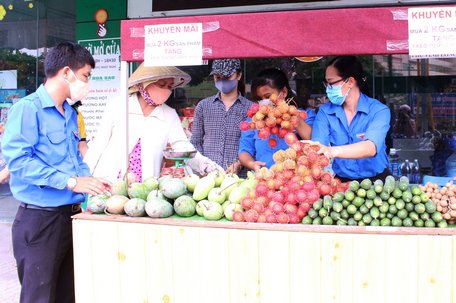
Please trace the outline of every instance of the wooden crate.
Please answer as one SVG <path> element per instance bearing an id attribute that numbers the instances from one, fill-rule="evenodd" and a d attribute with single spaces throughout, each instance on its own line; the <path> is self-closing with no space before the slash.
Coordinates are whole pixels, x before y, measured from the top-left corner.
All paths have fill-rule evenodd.
<path id="1" fill-rule="evenodd" d="M 123 216 L 103 216 L 80 214 L 74 217 L 73 225 L 75 260 L 76 298 L 79 303 L 121 302 L 176 303 L 237 303 L 358 302 L 455 302 L 455 229 L 316 226 L 196 221 L 172 219 L 131 218 Z"/>

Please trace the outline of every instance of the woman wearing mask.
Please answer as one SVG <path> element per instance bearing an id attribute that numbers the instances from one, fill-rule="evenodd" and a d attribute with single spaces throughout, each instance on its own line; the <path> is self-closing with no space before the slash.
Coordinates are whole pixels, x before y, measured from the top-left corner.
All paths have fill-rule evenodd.
<path id="1" fill-rule="evenodd" d="M 368 97 L 368 87 L 365 75 L 360 61 L 355 56 L 339 56 L 331 60 L 326 68 L 325 81 L 326 92 L 330 102 L 321 106 L 314 122 L 312 133 L 312 141 L 320 146 L 319 152 L 333 159 L 332 167 L 337 177 L 344 181 L 369 179 L 373 180 L 380 179 L 384 180 L 386 176 L 390 174 L 388 167 L 388 161 L 386 153 L 385 138 L 390 126 L 390 112 L 387 106 L 375 99 Z"/>
<path id="2" fill-rule="evenodd" d="M 270 137 L 277 141 L 277 146 L 272 148 L 268 145 L 268 140 L 264 140 L 258 137 L 258 130 L 248 130 L 242 132 L 239 149 L 239 159 L 242 165 L 247 168 L 255 171 L 264 166 L 268 168 L 274 164 L 273 155 L 276 151 L 289 148 L 284 139 L 279 138 L 278 135 L 271 134 Z M 288 79 L 285 73 L 278 69 L 274 68 L 262 70 L 252 82 L 252 98 L 260 104 L 270 104 L 270 95 L 274 95 L 287 99 L 294 97 L 290 88 Z M 310 109 L 306 109 L 307 117 L 305 120 L 301 119 L 296 127 L 297 134 L 303 139 L 310 139 L 312 128 L 311 128 L 316 115 L 314 110 Z"/>
<path id="3" fill-rule="evenodd" d="M 188 140 L 184 132 L 179 118 L 175 110 L 165 104 L 174 88 L 183 86 L 190 82 L 190 76 L 176 67 L 146 67 L 142 63 L 129 79 L 129 103 L 128 130 L 129 170 L 136 175 L 138 181 L 151 176 L 159 176 L 162 167 L 163 151 L 168 145 L 177 150 L 194 150 L 193 145 Z M 94 140 L 87 152 L 84 160 L 89 166 L 94 175 L 101 176 L 114 180 L 124 175 L 120 159 L 124 156 L 126 140 L 125 125 L 119 125 L 118 121 L 122 121 L 120 108 L 125 105 L 113 100 L 105 112 L 103 120 Z M 188 165 L 197 172 L 202 174 L 219 168 L 216 164 L 207 158 L 198 153 L 193 159 L 188 160 Z"/>
<path id="4" fill-rule="evenodd" d="M 240 168 L 240 164 L 238 160 L 238 151 L 241 132 L 239 128 L 240 123 L 247 118 L 247 110 L 254 103 L 241 95 L 244 90 L 240 60 L 236 59 L 213 60 L 212 69 L 210 75 L 213 76 L 215 87 L 220 91 L 215 95 L 207 98 L 200 101 L 196 107 L 193 124 L 191 141 L 198 151 L 215 162 L 222 167 L 227 168 L 227 172 L 232 172 L 237 173 Z"/>

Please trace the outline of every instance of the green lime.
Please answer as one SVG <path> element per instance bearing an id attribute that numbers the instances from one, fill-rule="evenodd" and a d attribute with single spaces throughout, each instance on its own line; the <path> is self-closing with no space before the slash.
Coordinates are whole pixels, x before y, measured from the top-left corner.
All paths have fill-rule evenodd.
<path id="1" fill-rule="evenodd" d="M 328 210 L 324 208 L 321 208 L 318 213 L 321 218 L 322 216 L 322 218 L 327 216 L 328 214 Z"/>
<path id="2" fill-rule="evenodd" d="M 349 190 L 353 191 L 354 192 L 358 190 L 360 185 L 358 181 L 354 180 L 350 182 L 349 185 Z"/>
<path id="3" fill-rule="evenodd" d="M 388 200 L 388 202 L 390 205 L 394 205 L 396 202 L 396 198 L 395 198 L 391 196 Z"/>
<path id="4" fill-rule="evenodd" d="M 376 196 L 373 200 L 375 206 L 379 207 L 379 206 L 383 205 L 383 201 L 380 197 Z"/>
<path id="5" fill-rule="evenodd" d="M 356 212 L 353 216 L 353 217 L 356 221 L 360 221 L 362 219 L 363 215 L 361 212 Z"/>
<path id="6" fill-rule="evenodd" d="M 412 201 L 410 201 L 414 204 L 422 203 L 421 202 L 421 197 L 417 195 L 418 196 L 413 196 L 412 199 Z"/>
<path id="7" fill-rule="evenodd" d="M 390 205 L 389 208 L 388 212 L 395 215 L 395 213 L 396 215 L 398 211 L 395 205 Z"/>
<path id="8" fill-rule="evenodd" d="M 363 189 L 367 190 L 371 188 L 372 185 L 372 181 L 369 179 L 366 179 L 362 180 L 362 181 L 360 185 Z"/>
<path id="9" fill-rule="evenodd" d="M 391 221 L 391 225 L 397 227 L 403 226 L 402 225 L 402 220 L 398 217 L 393 217 Z"/>
<path id="10" fill-rule="evenodd" d="M 379 194 L 380 193 L 383 191 L 383 186 L 381 185 L 374 185 L 374 189 L 375 193 Z"/>
<path id="11" fill-rule="evenodd" d="M 373 189 L 369 189 L 366 193 L 366 195 L 367 199 L 371 199 L 372 200 L 376 198 L 377 194 Z"/>
<path id="12" fill-rule="evenodd" d="M 428 220 L 426 220 L 425 223 L 425 227 L 435 227 L 436 225 L 434 221 L 430 219 Z"/>
<path id="13" fill-rule="evenodd" d="M 303 224 L 312 224 L 312 218 L 309 216 L 307 216 L 303 218 L 302 221 Z"/>
<path id="14" fill-rule="evenodd" d="M 412 185 L 411 191 L 412 195 L 421 195 L 422 192 L 419 186 L 415 185 L 413 187 Z"/>
<path id="15" fill-rule="evenodd" d="M 323 200 L 321 199 L 317 200 L 315 203 L 314 201 L 313 208 L 314 209 L 317 211 L 318 211 L 322 208 L 323 204 Z"/>
<path id="16" fill-rule="evenodd" d="M 373 185 L 376 186 L 383 186 L 384 183 L 383 182 L 381 179 L 376 179 L 378 180 L 375 180 Z"/>
<path id="17" fill-rule="evenodd" d="M 348 189 L 345 193 L 345 199 L 349 201 L 353 201 L 355 197 L 355 193 L 353 191 L 349 190 Z"/>
<path id="18" fill-rule="evenodd" d="M 407 218 L 408 214 L 408 212 L 404 209 L 402 209 L 397 212 L 397 217 L 401 218 L 399 219 L 403 219 Z"/>
<path id="19" fill-rule="evenodd" d="M 372 217 L 372 218 L 376 219 L 379 218 L 380 214 L 380 212 L 378 208 L 376 207 L 372 207 L 374 208 L 371 208 L 369 212 Z"/>
<path id="20" fill-rule="evenodd" d="M 436 205 L 431 201 L 429 201 L 425 203 L 426 212 L 432 214 L 436 211 Z M 438 223 L 437 220 L 436 223 Z"/>
<path id="21" fill-rule="evenodd" d="M 315 209 L 311 208 L 310 210 L 309 208 L 308 215 L 311 219 L 314 219 L 318 217 L 318 213 Z"/>
<path id="22" fill-rule="evenodd" d="M 337 212 L 339 213 L 340 212 L 343 210 L 343 206 L 342 203 L 338 202 L 334 202 L 332 206 L 332 209 Z"/>
<path id="23" fill-rule="evenodd" d="M 443 218 L 441 213 L 436 211 L 434 213 L 433 212 L 431 216 L 432 220 L 436 223 L 440 223 L 439 222 L 443 221 Z"/>
<path id="24" fill-rule="evenodd" d="M 398 210 L 406 208 L 405 207 L 405 202 L 401 199 L 396 200 L 396 204 L 395 202 L 396 207 Z"/>
<path id="25" fill-rule="evenodd" d="M 425 213 L 420 214 L 420 218 L 425 221 L 429 220 L 431 218 L 430 214 L 429 214 L 425 212 Z"/>
<path id="26" fill-rule="evenodd" d="M 342 192 L 336 192 L 333 197 L 333 200 L 337 202 L 342 202 L 344 199 L 344 193 Z"/>
<path id="27" fill-rule="evenodd" d="M 331 217 L 327 216 L 328 217 L 324 217 L 322 221 L 323 225 L 332 225 L 333 223 L 333 219 Z"/>
<path id="28" fill-rule="evenodd" d="M 412 201 L 413 196 L 411 192 L 407 190 L 408 191 L 404 191 L 402 194 L 402 199 L 407 203 Z"/>
<path id="29" fill-rule="evenodd" d="M 375 219 L 371 221 L 370 226 L 380 226 L 380 221 L 377 219 Z"/>
<path id="30" fill-rule="evenodd" d="M 360 197 L 355 197 L 353 201 L 352 199 L 352 204 L 356 206 L 357 207 L 359 207 L 364 204 L 364 199 Z"/>
<path id="31" fill-rule="evenodd" d="M 355 226 L 357 225 L 357 221 L 353 218 L 350 218 L 348 221 L 348 225 L 351 226 Z"/>
<path id="32" fill-rule="evenodd" d="M 392 194 L 394 198 L 398 199 L 402 197 L 402 193 L 401 189 L 397 188 L 394 189 Z"/>
<path id="33" fill-rule="evenodd" d="M 368 225 L 371 223 L 372 219 L 371 215 L 369 214 L 364 214 L 363 218 L 362 219 L 365 224 Z"/>
<path id="34" fill-rule="evenodd" d="M 394 217 L 394 214 L 388 212 L 386 215 L 386 218 L 391 219 Z"/>
<path id="35" fill-rule="evenodd" d="M 420 196 L 421 202 L 424 203 L 428 202 L 429 200 L 429 198 L 427 194 L 426 193 L 422 193 Z"/>
<path id="36" fill-rule="evenodd" d="M 380 213 L 379 218 L 379 219 L 383 219 L 386 218 L 386 214 L 384 213 Z"/>
<path id="37" fill-rule="evenodd" d="M 317 217 L 313 219 L 312 224 L 315 225 L 321 225 L 322 223 L 322 219 L 321 217 Z"/>
<path id="38" fill-rule="evenodd" d="M 414 223 L 413 223 L 412 219 L 408 218 L 405 218 L 402 223 L 403 226 L 406 227 L 413 227 Z"/>
<path id="39" fill-rule="evenodd" d="M 351 215 L 354 215 L 357 211 L 357 207 L 354 205 L 349 205 L 346 210 L 347 210 L 347 213 Z"/>
<path id="40" fill-rule="evenodd" d="M 380 194 L 380 197 L 383 201 L 387 201 L 389 199 L 390 195 L 388 192 L 384 191 L 383 190 Z"/>
<path id="41" fill-rule="evenodd" d="M 415 221 L 419 220 L 419 216 L 416 212 L 412 211 L 413 212 L 410 212 L 408 216 L 414 221 Z"/>
<path id="42" fill-rule="evenodd" d="M 341 216 L 341 214 L 337 212 L 333 211 L 331 211 L 330 216 L 334 221 L 337 221 Z"/>
<path id="43" fill-rule="evenodd" d="M 365 214 L 369 212 L 369 208 L 365 205 L 361 205 L 359 209 L 360 213 Z"/>
<path id="44" fill-rule="evenodd" d="M 342 219 L 347 220 L 350 216 L 348 212 L 346 211 L 348 210 L 343 209 L 345 210 L 343 210 L 340 212 L 341 216 Z"/>
<path id="45" fill-rule="evenodd" d="M 387 218 L 383 218 L 380 222 L 380 225 L 383 226 L 390 226 L 391 224 L 391 220 Z"/>
<path id="46" fill-rule="evenodd" d="M 437 226 L 440 228 L 447 228 L 448 226 L 447 222 L 445 220 L 441 220 L 443 221 L 438 222 Z"/>
<path id="47" fill-rule="evenodd" d="M 387 213 L 389 209 L 389 204 L 385 203 L 383 204 L 379 207 L 380 212 L 383 213 Z"/>
<path id="48" fill-rule="evenodd" d="M 418 214 L 422 214 L 426 212 L 426 208 L 424 204 L 420 203 L 418 204 L 416 204 L 414 209 Z"/>
<path id="49" fill-rule="evenodd" d="M 358 221 L 358 226 L 365 226 L 366 224 L 362 221 Z"/>
<path id="50" fill-rule="evenodd" d="M 424 221 L 421 219 L 419 219 L 415 221 L 414 224 L 415 227 L 424 227 Z"/>
<path id="51" fill-rule="evenodd" d="M 350 202 L 348 200 L 344 199 L 343 198 L 342 205 L 345 209 L 346 208 L 350 205 Z"/>
<path id="52" fill-rule="evenodd" d="M 356 193 L 358 197 L 365 198 L 367 194 L 366 190 L 364 188 L 360 188 Z"/>
<path id="53" fill-rule="evenodd" d="M 414 204 L 410 202 L 408 203 L 406 203 L 405 208 L 408 212 L 410 212 L 414 210 Z"/>
<path id="54" fill-rule="evenodd" d="M 365 201 L 365 205 L 370 209 L 374 206 L 374 201 L 370 199 L 366 199 Z"/>

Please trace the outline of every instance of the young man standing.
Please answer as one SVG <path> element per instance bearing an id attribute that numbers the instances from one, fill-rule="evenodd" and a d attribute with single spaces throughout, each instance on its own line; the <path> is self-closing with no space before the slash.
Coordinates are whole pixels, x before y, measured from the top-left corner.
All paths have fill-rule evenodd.
<path id="1" fill-rule="evenodd" d="M 11 174 L 10 187 L 14 196 L 20 203 L 12 229 L 13 249 L 20 281 L 22 286 L 20 302 L 75 302 L 71 216 L 81 211 L 80 203 L 85 200 L 84 193 L 95 195 L 110 190 L 110 183 L 103 179 L 91 177 L 87 165 L 83 162 L 78 150 L 79 136 L 76 113 L 65 99 L 83 100 L 89 91 L 88 81 L 91 71 L 95 66 L 94 59 L 85 48 L 77 44 L 67 42 L 59 44 L 48 52 L 44 62 L 46 82 L 33 93 L 22 99 L 11 108 L 5 134 L 2 143 L 2 150 Z"/>

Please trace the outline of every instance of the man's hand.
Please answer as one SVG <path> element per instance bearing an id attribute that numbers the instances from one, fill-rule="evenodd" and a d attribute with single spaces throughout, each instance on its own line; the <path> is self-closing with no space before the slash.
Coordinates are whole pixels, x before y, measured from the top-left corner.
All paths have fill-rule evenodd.
<path id="1" fill-rule="evenodd" d="M 227 170 L 226 168 L 226 173 L 232 173 L 237 174 L 239 172 L 241 165 L 242 164 L 238 161 L 235 161 L 232 165 L 228 166 Z"/>
<path id="2" fill-rule="evenodd" d="M 100 194 L 104 193 L 111 190 L 112 183 L 107 180 L 102 178 L 88 177 L 76 177 L 77 182 L 75 187 L 73 188 L 73 192 L 80 193 L 86 193 L 94 196 Z"/>

